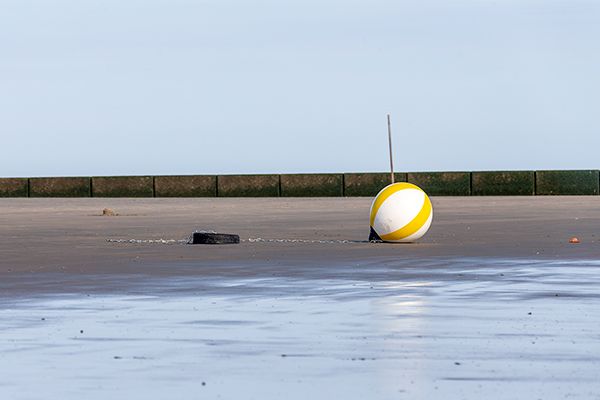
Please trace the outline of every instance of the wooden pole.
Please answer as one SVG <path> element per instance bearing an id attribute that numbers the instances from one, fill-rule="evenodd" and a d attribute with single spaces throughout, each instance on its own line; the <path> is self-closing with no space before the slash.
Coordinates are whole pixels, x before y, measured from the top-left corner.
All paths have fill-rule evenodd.
<path id="1" fill-rule="evenodd" d="M 392 142 L 391 125 L 390 114 L 387 114 L 388 135 L 389 149 L 390 166 L 391 176 L 391 181 L 392 185 L 395 182 L 394 175 L 393 159 L 392 150 Z"/>

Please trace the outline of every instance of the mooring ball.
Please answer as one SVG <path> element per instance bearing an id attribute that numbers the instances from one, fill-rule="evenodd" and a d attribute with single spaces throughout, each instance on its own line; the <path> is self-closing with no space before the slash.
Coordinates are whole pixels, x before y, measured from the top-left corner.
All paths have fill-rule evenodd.
<path id="1" fill-rule="evenodd" d="M 414 184 L 399 182 L 387 186 L 378 193 L 371 206 L 370 215 L 370 226 L 380 239 L 387 242 L 413 242 L 425 235 L 431 224 L 433 216 L 433 211 L 431 201 L 424 191 Z"/>

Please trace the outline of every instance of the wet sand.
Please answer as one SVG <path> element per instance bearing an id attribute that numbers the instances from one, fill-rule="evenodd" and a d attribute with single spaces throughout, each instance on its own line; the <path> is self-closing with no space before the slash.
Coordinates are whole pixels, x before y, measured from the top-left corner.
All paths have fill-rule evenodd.
<path id="1" fill-rule="evenodd" d="M 367 244 L 369 199 L 0 199 L 0 360 L 9 366 L 0 377 L 0 398 L 306 398 L 491 398 L 600 398 L 600 315 L 597 311 L 600 304 L 600 197 L 572 197 L 470 198 L 434 198 L 434 223 L 428 235 L 416 245 Z M 182 239 L 196 228 L 241 234 L 242 239 L 257 238 L 357 241 L 350 243 L 251 243 L 223 246 L 107 243 L 106 239 Z M 106 206 L 115 210 L 119 217 L 100 216 Z M 568 244 L 572 235 L 580 238 L 581 244 Z"/>

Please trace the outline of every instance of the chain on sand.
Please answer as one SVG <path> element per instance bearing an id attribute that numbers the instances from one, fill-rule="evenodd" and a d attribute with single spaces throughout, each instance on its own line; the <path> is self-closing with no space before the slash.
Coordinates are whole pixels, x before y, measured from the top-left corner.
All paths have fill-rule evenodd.
<path id="1" fill-rule="evenodd" d="M 175 239 L 106 239 L 107 242 L 112 243 L 116 243 L 139 244 L 187 244 L 189 241 L 189 239 L 183 239 L 179 240 Z"/>
<path id="2" fill-rule="evenodd" d="M 297 239 L 266 239 L 258 237 L 260 238 L 254 238 L 242 239 L 241 242 L 256 243 L 294 243 L 317 244 L 339 244 L 362 243 L 367 243 L 370 241 L 344 240 L 319 240 Z M 164 244 L 168 245 L 179 244 L 191 244 L 191 237 L 184 239 L 106 239 L 107 242 L 112 243 L 139 244 Z"/>

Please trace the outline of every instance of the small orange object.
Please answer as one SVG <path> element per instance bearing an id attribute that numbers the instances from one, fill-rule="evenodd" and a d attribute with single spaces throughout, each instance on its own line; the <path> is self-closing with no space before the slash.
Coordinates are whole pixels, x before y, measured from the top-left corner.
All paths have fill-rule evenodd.
<path id="1" fill-rule="evenodd" d="M 577 237 L 572 237 L 569 241 L 569 243 L 573 244 L 577 244 L 581 242 L 580 241 Z"/>

